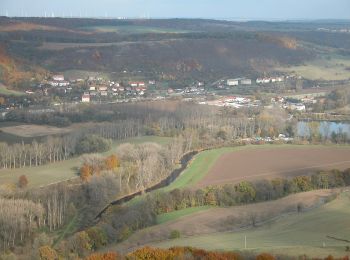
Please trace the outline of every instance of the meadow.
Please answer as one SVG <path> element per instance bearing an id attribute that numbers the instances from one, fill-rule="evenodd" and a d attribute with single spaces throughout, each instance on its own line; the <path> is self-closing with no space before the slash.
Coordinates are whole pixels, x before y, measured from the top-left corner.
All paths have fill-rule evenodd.
<path id="1" fill-rule="evenodd" d="M 294 214 L 283 216 L 259 227 L 233 232 L 223 232 L 211 234 L 188 237 L 151 244 L 152 246 L 166 248 L 174 246 L 187 246 L 205 248 L 208 250 L 238 250 L 242 251 L 247 250 L 255 252 L 269 252 L 275 254 L 281 254 L 293 256 L 300 255 L 307 255 L 311 257 L 325 257 L 331 254 L 338 257 L 349 255 L 345 248 L 349 243 L 338 241 L 327 237 L 331 236 L 342 239 L 349 239 L 350 229 L 348 223 L 350 211 L 350 193 L 347 191 L 331 202 L 320 207 L 300 214 Z M 245 236 L 248 241 L 245 248 Z"/>
<path id="2" fill-rule="evenodd" d="M 294 73 L 303 77 L 310 80 L 350 80 L 350 60 L 343 58 L 322 58 L 311 61 L 305 63 L 305 64 L 283 68 L 279 70 L 289 73 Z"/>

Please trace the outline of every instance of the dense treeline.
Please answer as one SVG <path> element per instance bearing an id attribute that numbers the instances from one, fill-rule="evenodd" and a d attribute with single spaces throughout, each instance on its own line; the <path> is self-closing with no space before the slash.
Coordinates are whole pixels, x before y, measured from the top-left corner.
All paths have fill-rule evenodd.
<path id="1" fill-rule="evenodd" d="M 207 205 L 224 207 L 273 200 L 281 198 L 290 194 L 320 189 L 327 189 L 350 186 L 350 169 L 343 171 L 335 170 L 327 172 L 319 172 L 309 176 L 298 176 L 291 179 L 283 179 L 263 180 L 256 182 L 248 182 L 244 181 L 237 184 L 228 184 L 221 186 L 215 186 L 196 191 L 188 190 L 181 190 L 177 189 L 167 193 L 159 193 L 149 194 L 149 200 L 155 203 L 156 214 L 160 214 L 190 207 L 194 207 Z"/>
<path id="2" fill-rule="evenodd" d="M 23 242 L 36 230 L 42 226 L 44 226 L 44 209 L 40 203 L 36 203 L 32 201 L 28 200 L 18 199 L 8 199 L 0 197 L 0 248 L 5 249 L 11 246 L 15 246 L 17 242 Z"/>
<path id="3" fill-rule="evenodd" d="M 76 209 L 73 202 L 74 194 L 73 190 L 64 184 L 59 184 L 57 185 L 53 185 L 46 188 L 17 192 L 13 194 L 5 194 L 0 197 L 0 249 L 5 250 L 20 244 L 23 245 L 35 238 L 39 229 L 46 228 L 50 231 L 54 231 L 61 227 L 76 214 Z"/>
<path id="4" fill-rule="evenodd" d="M 10 145 L 6 143 L 0 143 L 0 168 L 18 168 L 38 166 L 59 161 L 67 160 L 73 156 L 79 155 L 83 153 L 102 152 L 109 150 L 111 145 L 110 141 L 102 137 L 94 135 L 87 135 L 82 133 L 68 135 L 61 137 L 48 137 L 44 142 L 38 142 L 35 140 L 30 144 L 25 144 L 23 143 Z"/>

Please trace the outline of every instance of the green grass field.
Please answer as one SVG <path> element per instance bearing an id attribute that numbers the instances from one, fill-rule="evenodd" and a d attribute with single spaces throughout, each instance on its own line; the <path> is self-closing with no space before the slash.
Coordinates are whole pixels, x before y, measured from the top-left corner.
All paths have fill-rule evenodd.
<path id="1" fill-rule="evenodd" d="M 161 224 L 166 223 L 166 222 L 175 220 L 181 217 L 189 215 L 212 208 L 211 206 L 202 206 L 200 207 L 188 208 L 181 210 L 171 212 L 162 214 L 157 216 L 157 224 Z"/>
<path id="2" fill-rule="evenodd" d="M 256 252 L 270 252 L 276 254 L 282 254 L 296 256 L 305 254 L 314 257 L 325 257 L 331 254 L 338 257 L 342 256 L 349 255 L 349 252 L 345 252 L 345 246 L 350 244 L 337 241 L 327 238 L 327 235 L 350 240 L 350 227 L 349 223 L 350 209 L 350 194 L 347 192 L 341 194 L 337 199 L 316 209 L 303 213 L 284 216 L 275 221 L 254 229 L 249 229 L 245 231 L 218 233 L 171 240 L 153 244 L 150 246 L 166 248 L 174 246 L 188 246 L 202 248 L 209 250 L 245 250 L 244 241 L 246 235 L 247 239 L 247 249 Z"/>
<path id="3" fill-rule="evenodd" d="M 68 160 L 49 164 L 37 167 L 29 167 L 17 169 L 6 169 L 0 170 L 0 184 L 5 184 L 9 183 L 15 184 L 18 180 L 21 175 L 26 175 L 29 182 L 27 187 L 38 187 L 54 183 L 71 179 L 77 177 L 77 172 L 79 167 L 81 163 L 79 158 L 75 158 Z M 106 155 L 114 153 L 119 145 L 123 143 L 131 143 L 138 144 L 148 142 L 154 142 L 159 144 L 164 145 L 170 142 L 171 138 L 164 137 L 150 136 L 145 136 L 143 137 L 139 137 L 127 139 L 120 141 L 114 143 L 111 150 L 102 155 Z"/>

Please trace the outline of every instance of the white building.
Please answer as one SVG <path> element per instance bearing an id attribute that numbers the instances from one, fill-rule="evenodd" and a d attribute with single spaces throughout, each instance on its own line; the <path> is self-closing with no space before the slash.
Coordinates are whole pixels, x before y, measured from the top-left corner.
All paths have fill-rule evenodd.
<path id="1" fill-rule="evenodd" d="M 51 77 L 53 78 L 52 79 L 55 81 L 64 81 L 64 75 L 55 75 Z"/>
<path id="2" fill-rule="evenodd" d="M 239 80 L 235 79 L 228 79 L 227 81 L 227 85 L 230 86 L 238 86 L 239 84 Z"/>
<path id="3" fill-rule="evenodd" d="M 242 79 L 241 82 L 242 85 L 251 85 L 252 84 L 252 80 L 250 79 Z"/>

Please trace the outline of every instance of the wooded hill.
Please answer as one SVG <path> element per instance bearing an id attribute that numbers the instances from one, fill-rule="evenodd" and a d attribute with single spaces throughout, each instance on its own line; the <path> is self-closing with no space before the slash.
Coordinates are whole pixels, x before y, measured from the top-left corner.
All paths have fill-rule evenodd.
<path id="1" fill-rule="evenodd" d="M 41 66 L 53 72 L 62 72 L 72 69 L 107 72 L 113 72 L 116 77 L 125 70 L 129 72 L 141 71 L 140 75 L 159 80 L 196 80 L 207 81 L 230 75 L 235 76 L 256 76 L 268 73 L 281 66 L 297 65 L 314 58 L 318 55 L 313 45 L 324 45 L 339 49 L 339 53 L 345 54 L 347 48 L 343 43 L 350 41 L 350 36 L 346 34 L 323 32 L 317 32 L 317 27 L 326 23 L 274 23 L 256 22 L 242 23 L 225 21 L 180 19 L 164 20 L 132 20 L 98 19 L 26 18 L 4 18 L 0 19 L 0 40 L 11 57 L 25 61 L 32 65 Z M 345 26 L 343 23 L 329 23 L 329 28 Z M 322 38 L 328 39 L 324 44 Z M 9 82 L 2 77 L 1 81 Z M 65 43 L 63 47 L 58 44 Z"/>

